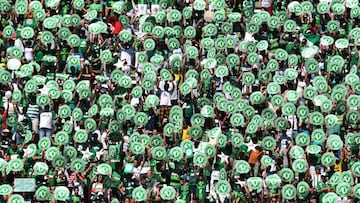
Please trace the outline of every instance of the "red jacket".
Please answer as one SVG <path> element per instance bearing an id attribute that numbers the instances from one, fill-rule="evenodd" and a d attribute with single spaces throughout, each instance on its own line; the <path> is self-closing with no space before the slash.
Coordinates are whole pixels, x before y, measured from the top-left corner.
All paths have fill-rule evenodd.
<path id="1" fill-rule="evenodd" d="M 118 35 L 122 29 L 121 25 L 119 21 L 115 21 L 113 25 L 114 27 L 113 34 Z"/>

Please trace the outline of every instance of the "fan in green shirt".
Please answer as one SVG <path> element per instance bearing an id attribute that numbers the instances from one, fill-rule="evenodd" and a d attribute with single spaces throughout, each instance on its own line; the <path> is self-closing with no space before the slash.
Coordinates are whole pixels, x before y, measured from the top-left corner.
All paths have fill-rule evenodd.
<path id="1" fill-rule="evenodd" d="M 205 199 L 206 197 L 206 183 L 201 176 L 196 185 L 197 186 L 196 190 L 197 188 L 196 193 L 196 197 L 201 200 L 201 199 Z"/>
<path id="2" fill-rule="evenodd" d="M 319 199 L 321 203 L 323 201 L 321 201 L 323 197 L 326 193 L 327 190 L 328 192 L 328 185 L 326 183 L 325 176 L 321 176 L 321 181 L 318 182 L 317 187 L 318 188 L 316 188 L 319 195 Z"/>
<path id="3" fill-rule="evenodd" d="M 94 3 L 90 5 L 89 9 L 92 10 L 100 11 L 102 9 L 102 5 L 100 4 L 98 4 L 94 2 Z"/>
<path id="4" fill-rule="evenodd" d="M 180 199 L 187 201 L 185 202 L 190 202 L 190 194 L 189 189 L 190 191 L 190 186 L 187 180 L 186 179 L 187 177 L 186 176 L 182 176 L 181 179 L 180 195 Z"/>
<path id="5" fill-rule="evenodd" d="M 80 203 L 81 201 L 81 196 L 79 194 L 79 188 L 75 187 L 73 193 L 73 195 L 72 193 L 70 200 L 71 198 L 71 202 L 76 203 Z"/>
<path id="6" fill-rule="evenodd" d="M 130 198 L 132 197 L 132 192 L 134 188 L 134 182 L 132 181 L 124 181 L 123 185 L 124 184 L 126 196 Z"/>

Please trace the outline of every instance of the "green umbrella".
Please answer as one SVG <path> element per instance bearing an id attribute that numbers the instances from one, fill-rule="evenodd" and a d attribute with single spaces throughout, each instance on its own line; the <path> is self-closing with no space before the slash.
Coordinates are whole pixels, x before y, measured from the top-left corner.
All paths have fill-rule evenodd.
<path id="1" fill-rule="evenodd" d="M 149 38 L 145 40 L 143 44 L 144 48 L 146 51 L 150 51 L 154 50 L 156 45 L 154 40 L 150 38 Z"/>
<path id="2" fill-rule="evenodd" d="M 146 114 L 143 112 L 137 112 L 134 117 L 134 121 L 137 126 L 142 126 L 146 125 L 147 121 L 148 123 L 148 118 L 147 114 Z"/>
<path id="3" fill-rule="evenodd" d="M 55 17 L 46 17 L 43 22 L 44 27 L 48 29 L 54 29 L 57 25 L 57 21 Z"/>
<path id="4" fill-rule="evenodd" d="M 66 166 L 67 160 L 64 156 L 59 155 L 55 157 L 54 158 L 52 161 L 53 168 L 54 167 L 62 168 Z"/>
<path id="5" fill-rule="evenodd" d="M 274 175 L 270 175 L 266 177 L 265 181 L 266 183 L 269 187 L 270 188 L 276 188 L 280 185 L 281 181 L 281 178 L 276 174 L 272 174 Z"/>
<path id="6" fill-rule="evenodd" d="M 63 154 L 66 158 L 71 159 L 75 158 L 76 156 L 77 158 L 77 151 L 74 147 L 70 146 L 66 146 L 63 152 Z"/>
<path id="7" fill-rule="evenodd" d="M 325 132 L 321 129 L 317 129 L 313 131 L 311 135 L 313 141 L 318 142 L 322 142 L 325 138 Z"/>
<path id="8" fill-rule="evenodd" d="M 148 195 L 148 191 L 142 187 L 140 186 L 138 187 L 136 187 L 132 192 L 132 196 L 135 200 L 135 201 L 139 202 L 144 201 L 146 200 Z"/>
<path id="9" fill-rule="evenodd" d="M 63 105 L 59 108 L 58 113 L 61 118 L 66 118 L 70 117 L 71 113 L 71 110 L 69 106 L 67 105 Z"/>
<path id="10" fill-rule="evenodd" d="M 358 17 L 360 14 L 360 7 L 359 6 L 355 6 L 357 7 L 351 8 L 350 12 L 350 16 L 354 18 Z"/>
<path id="11" fill-rule="evenodd" d="M 343 49 L 348 48 L 349 44 L 349 41 L 348 40 L 344 38 L 339 38 L 341 39 L 337 39 L 335 42 L 335 47 L 339 49 Z"/>
<path id="12" fill-rule="evenodd" d="M 329 32 L 334 32 L 338 31 L 340 27 L 340 23 L 338 21 L 332 20 L 328 22 L 326 28 L 327 26 L 327 30 L 331 31 Z"/>
<path id="13" fill-rule="evenodd" d="M 57 186 L 55 189 L 54 193 L 54 197 L 56 200 L 65 201 L 66 201 L 69 196 L 70 196 L 70 192 L 68 188 L 64 186 Z"/>
<path id="14" fill-rule="evenodd" d="M 270 156 L 266 155 L 265 155 L 261 158 L 260 163 L 266 167 L 273 165 L 275 162 Z"/>
<path id="15" fill-rule="evenodd" d="M 97 172 L 100 174 L 104 175 L 108 175 L 112 173 L 112 169 L 110 165 L 106 164 L 101 164 L 97 166 Z"/>
<path id="16" fill-rule="evenodd" d="M 128 30 L 123 30 L 119 33 L 119 37 L 122 42 L 127 42 L 132 40 L 132 35 L 130 31 Z"/>
<path id="17" fill-rule="evenodd" d="M 44 201 L 48 200 L 51 195 L 49 187 L 45 186 L 41 186 L 36 190 L 35 195 L 37 200 Z"/>
<path id="18" fill-rule="evenodd" d="M 332 4 L 331 9 L 335 14 L 340 15 L 344 13 L 346 8 L 345 7 L 342 3 L 336 2 Z"/>
<path id="19" fill-rule="evenodd" d="M 217 194 L 221 195 L 225 195 L 230 193 L 231 189 L 231 187 L 230 183 L 229 183 L 225 180 L 221 180 L 217 182 L 215 187 Z"/>
<path id="20" fill-rule="evenodd" d="M 278 70 L 279 66 L 279 62 L 278 64 L 277 60 L 273 59 L 271 59 L 268 61 L 267 68 L 269 71 L 274 71 Z"/>
<path id="21" fill-rule="evenodd" d="M 297 159 L 303 158 L 304 152 L 303 148 L 299 146 L 295 145 L 296 146 L 291 147 L 290 152 L 289 152 L 292 158 Z"/>
<path id="22" fill-rule="evenodd" d="M 246 29 L 248 33 L 253 34 L 257 33 L 259 30 L 259 25 L 253 22 L 252 22 L 248 24 L 247 25 Z"/>
<path id="23" fill-rule="evenodd" d="M 170 22 L 177 22 L 181 20 L 182 16 L 181 12 L 175 9 L 173 9 L 169 11 L 167 15 L 167 20 Z"/>
<path id="24" fill-rule="evenodd" d="M 317 5 L 317 9 L 318 13 L 323 14 L 330 10 L 330 8 L 327 2 L 321 2 Z"/>
<path id="25" fill-rule="evenodd" d="M 17 158 L 13 159 L 12 159 L 8 162 L 8 166 L 9 170 L 18 172 L 23 170 L 24 164 L 22 160 Z"/>
<path id="26" fill-rule="evenodd" d="M 337 185 L 336 188 L 336 192 L 339 196 L 344 197 L 348 197 L 350 195 L 351 191 L 351 186 L 349 184 L 345 183 L 341 183 Z"/>
<path id="27" fill-rule="evenodd" d="M 67 133 L 63 131 L 60 131 L 55 134 L 55 138 L 54 140 L 56 144 L 66 145 L 69 141 L 69 137 Z"/>
<path id="28" fill-rule="evenodd" d="M 286 184 L 288 185 L 284 185 L 281 190 L 282 195 L 285 199 L 290 200 L 294 199 L 296 197 L 297 191 L 295 187 L 296 186 L 294 186 L 291 184 Z"/>
<path id="29" fill-rule="evenodd" d="M 155 147 L 151 149 L 151 153 L 153 158 L 156 160 L 163 160 L 166 156 L 166 152 L 165 148 L 164 148 L 160 146 L 156 147 Z"/>
<path id="30" fill-rule="evenodd" d="M 325 36 L 322 36 L 320 40 L 320 44 L 323 45 L 328 46 L 334 43 L 334 39 L 332 37 L 324 35 Z"/>
<path id="31" fill-rule="evenodd" d="M 336 163 L 336 159 L 335 155 L 331 152 L 328 152 L 324 153 L 321 157 L 321 163 L 326 166 L 332 166 Z"/>
<path id="32" fill-rule="evenodd" d="M 12 194 L 13 190 L 11 186 L 8 184 L 4 184 L 0 185 L 0 195 L 8 195 Z"/>
<path id="33" fill-rule="evenodd" d="M 292 168 L 295 172 L 301 173 L 305 173 L 306 172 L 308 168 L 308 164 L 306 160 L 304 159 L 295 159 L 297 160 L 293 161 Z"/>
<path id="34" fill-rule="evenodd" d="M 204 105 L 201 110 L 201 115 L 203 115 L 205 117 L 212 118 L 214 113 L 213 107 L 212 107 L 209 105 Z"/>
<path id="35" fill-rule="evenodd" d="M 321 151 L 321 147 L 317 145 L 309 145 L 306 147 L 306 151 L 311 154 L 317 154 Z"/>
<path id="36" fill-rule="evenodd" d="M 21 29 L 21 37 L 24 39 L 29 39 L 33 37 L 34 36 L 34 32 L 33 28 L 29 27 L 25 27 Z"/>
<path id="37" fill-rule="evenodd" d="M 8 200 L 7 202 L 10 203 L 24 203 L 25 201 L 22 195 L 16 194 L 12 194 Z"/>
<path id="38" fill-rule="evenodd" d="M 259 177 L 251 177 L 247 179 L 246 182 L 250 191 L 261 191 L 262 187 L 263 180 Z"/>
<path id="39" fill-rule="evenodd" d="M 296 110 L 296 108 L 294 104 L 290 102 L 286 103 L 286 104 L 282 106 L 282 111 L 283 115 L 290 116 L 295 114 Z"/>
<path id="40" fill-rule="evenodd" d="M 5 38 L 9 38 L 14 35 L 15 31 L 13 27 L 11 25 L 7 25 L 4 29 L 3 27 L 3 35 Z"/>
<path id="41" fill-rule="evenodd" d="M 360 162 L 356 161 L 358 162 L 356 162 L 352 165 L 351 170 L 354 175 L 354 176 L 359 177 L 360 177 Z"/>
<path id="42" fill-rule="evenodd" d="M 218 37 L 220 38 L 216 38 L 215 41 L 215 47 L 218 49 L 225 49 L 227 45 L 227 43 L 226 38 L 222 37 Z M 221 56 L 223 56 L 222 54 Z"/>
<path id="43" fill-rule="evenodd" d="M 196 10 L 200 11 L 201 10 L 205 10 L 205 8 L 206 4 L 204 0 L 195 0 L 193 4 L 194 10 Z"/>
<path id="44" fill-rule="evenodd" d="M 176 191 L 172 186 L 165 186 L 163 187 L 162 187 L 160 191 L 160 195 L 163 200 L 171 200 L 175 199 Z"/>
<path id="45" fill-rule="evenodd" d="M 14 47 L 11 47 L 6 50 L 10 57 L 18 59 L 22 57 L 23 56 L 23 52 L 21 48 L 17 46 L 12 46 Z"/>
<path id="46" fill-rule="evenodd" d="M 297 26 L 295 21 L 293 20 L 287 20 L 286 22 L 285 20 L 284 27 L 284 31 L 287 32 L 293 32 L 295 30 L 296 26 Z"/>
<path id="47" fill-rule="evenodd" d="M 291 169 L 287 168 L 282 168 L 279 173 L 279 177 L 280 176 L 282 181 L 285 182 L 291 182 L 294 178 L 294 173 Z"/>
<path id="48" fill-rule="evenodd" d="M 67 39 L 67 42 L 69 46 L 75 47 L 79 47 L 81 42 L 81 40 L 79 36 L 75 34 L 71 34 Z"/>
<path id="49" fill-rule="evenodd" d="M 27 2 L 17 2 L 19 1 L 16 2 L 14 7 L 15 7 L 16 14 L 21 15 L 22 15 L 26 14 L 28 9 L 27 10 L 28 4 Z"/>
<path id="50" fill-rule="evenodd" d="M 337 194 L 333 192 L 328 192 L 326 193 L 325 194 L 322 199 L 322 202 L 327 203 L 336 202 L 341 199 L 337 196 Z"/>
<path id="51" fill-rule="evenodd" d="M 74 141 L 78 143 L 85 143 L 88 139 L 88 132 L 87 134 L 86 130 L 82 129 L 78 130 L 77 130 L 74 135 Z"/>
<path id="52" fill-rule="evenodd" d="M 85 6 L 85 1 L 83 0 L 74 0 L 73 3 L 73 7 L 77 10 L 82 10 Z"/>
<path id="53" fill-rule="evenodd" d="M 61 154 L 60 153 L 60 152 L 58 148 L 56 147 L 49 147 L 48 149 L 47 147 L 45 154 L 45 158 L 50 161 L 51 161 L 56 157 Z"/>
<path id="54" fill-rule="evenodd" d="M 51 146 L 51 142 L 49 138 L 45 137 L 43 138 L 41 138 L 38 143 L 38 148 L 41 149 L 47 149 Z"/>
<path id="55" fill-rule="evenodd" d="M 263 138 L 261 143 L 263 148 L 267 150 L 271 150 L 275 149 L 276 145 L 276 142 L 274 138 L 270 136 L 267 136 Z"/>
<path id="56" fill-rule="evenodd" d="M 100 53 L 100 58 L 102 62 L 108 63 L 112 61 L 113 60 L 112 53 L 109 49 L 105 50 Z"/>
<path id="57" fill-rule="evenodd" d="M 49 169 L 48 165 L 44 162 L 36 162 L 34 166 L 33 167 L 34 171 L 36 175 L 46 175 Z"/>

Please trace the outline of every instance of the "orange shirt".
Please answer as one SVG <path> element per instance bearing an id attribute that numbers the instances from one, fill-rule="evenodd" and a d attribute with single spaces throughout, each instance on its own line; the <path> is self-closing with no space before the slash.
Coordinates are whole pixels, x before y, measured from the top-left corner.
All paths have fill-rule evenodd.
<path id="1" fill-rule="evenodd" d="M 251 164 L 255 164 L 259 161 L 258 160 L 260 153 L 258 150 L 252 150 L 250 154 L 250 156 L 248 162 Z"/>

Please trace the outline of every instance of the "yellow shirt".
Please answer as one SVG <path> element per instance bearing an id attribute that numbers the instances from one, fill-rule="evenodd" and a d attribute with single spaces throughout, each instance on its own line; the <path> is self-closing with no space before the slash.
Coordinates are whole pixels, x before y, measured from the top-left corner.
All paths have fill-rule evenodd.
<path id="1" fill-rule="evenodd" d="M 190 127 L 188 125 L 188 128 L 184 129 L 183 128 L 182 140 L 189 140 L 190 139 L 189 132 Z"/>
<path id="2" fill-rule="evenodd" d="M 338 162 L 340 163 L 334 165 L 334 171 L 339 172 L 341 173 L 342 171 L 342 161 Z"/>

